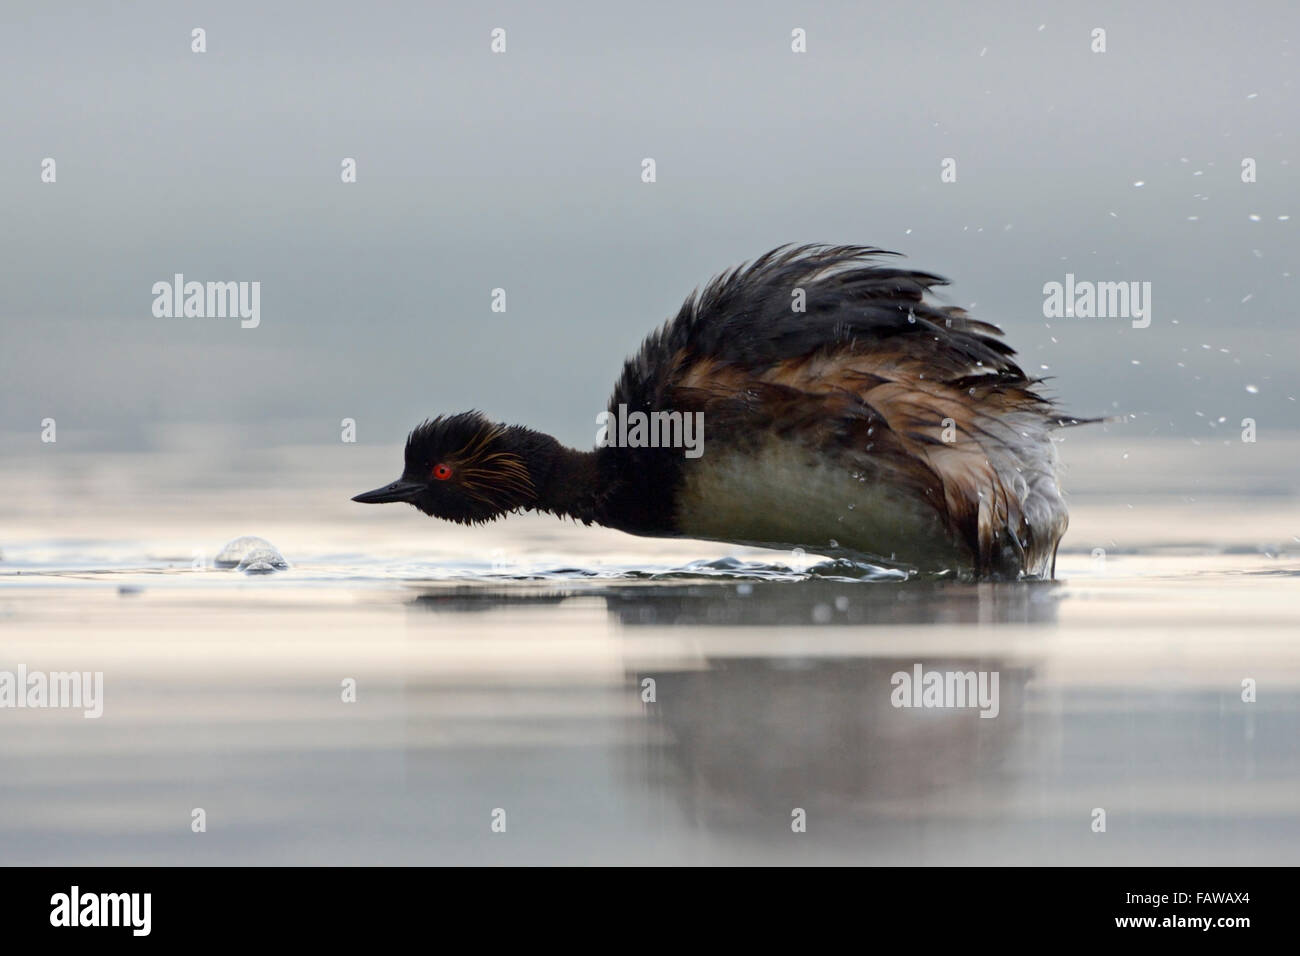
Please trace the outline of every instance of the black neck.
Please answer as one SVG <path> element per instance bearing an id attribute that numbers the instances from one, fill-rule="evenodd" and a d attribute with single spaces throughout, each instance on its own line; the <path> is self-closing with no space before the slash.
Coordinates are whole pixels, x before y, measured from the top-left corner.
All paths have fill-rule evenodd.
<path id="1" fill-rule="evenodd" d="M 552 513 L 562 517 L 571 517 L 588 524 L 599 520 L 596 503 L 599 495 L 599 476 L 596 454 L 567 448 L 549 436 L 542 436 L 547 440 L 528 457 L 528 464 L 537 493 L 536 503 L 532 506 L 535 510 Z"/>

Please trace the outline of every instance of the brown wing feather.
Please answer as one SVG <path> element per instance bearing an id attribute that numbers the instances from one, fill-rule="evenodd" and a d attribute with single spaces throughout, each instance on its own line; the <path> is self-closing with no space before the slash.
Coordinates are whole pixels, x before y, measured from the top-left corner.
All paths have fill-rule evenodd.
<path id="1" fill-rule="evenodd" d="M 786 434 L 815 449 L 836 445 L 858 456 L 938 509 L 952 532 L 966 542 L 981 573 L 1042 565 L 1045 547 L 1053 554 L 1062 527 L 1054 532 L 1031 528 L 1023 507 L 1030 479 L 1024 477 L 1025 441 L 1051 442 L 1044 434 L 1036 439 L 1023 431 L 1023 423 L 1048 420 L 1049 405 L 1029 388 L 994 374 L 970 376 L 968 368 L 941 369 L 930 355 L 922 358 L 910 347 L 861 351 L 848 347 L 780 361 L 763 370 L 748 370 L 709 359 L 679 354 L 671 386 L 675 407 L 704 411 L 707 426 L 714 435 Z M 1021 475 L 1025 487 L 1016 487 L 1016 475 Z M 950 382 L 935 377 L 946 372 Z"/>

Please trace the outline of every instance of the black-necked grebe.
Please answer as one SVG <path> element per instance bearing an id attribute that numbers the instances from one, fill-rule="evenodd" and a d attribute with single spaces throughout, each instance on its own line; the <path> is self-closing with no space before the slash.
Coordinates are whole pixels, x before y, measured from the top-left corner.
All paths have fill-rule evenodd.
<path id="1" fill-rule="evenodd" d="M 610 403 L 606 437 L 593 452 L 568 449 L 548 435 L 469 412 L 426 421 L 408 435 L 401 479 L 352 499 L 364 503 L 407 501 L 428 515 L 472 525 L 521 509 L 547 512 L 646 536 L 689 537 L 825 554 L 855 555 L 895 565 L 995 577 L 1051 576 L 1068 515 L 1058 483 L 1052 430 L 1067 422 L 1016 363 L 998 328 L 926 298 L 942 277 L 881 264 L 890 253 L 865 246 L 785 246 L 716 278 L 686 301 L 677 316 L 647 338 L 637 355 L 626 363 Z"/>

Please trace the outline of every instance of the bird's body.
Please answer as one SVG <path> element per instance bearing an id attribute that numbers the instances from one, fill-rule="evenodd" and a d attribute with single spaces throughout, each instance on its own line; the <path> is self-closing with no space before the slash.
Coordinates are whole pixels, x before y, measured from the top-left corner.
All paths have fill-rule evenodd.
<path id="1" fill-rule="evenodd" d="M 769 547 L 855 555 L 896 565 L 998 576 L 1050 576 L 1068 516 L 1058 486 L 1052 430 L 1061 418 L 1016 364 L 997 328 L 931 302 L 926 293 L 944 281 L 935 275 L 882 266 L 880 250 L 816 246 L 775 250 L 751 264 L 718 277 L 697 294 L 626 363 L 610 403 L 611 416 L 658 412 L 692 416 L 703 424 L 703 444 L 689 457 L 682 448 L 618 441 L 585 453 L 564 448 L 549 436 L 468 413 L 428 422 L 410 434 L 403 479 L 356 500 L 407 500 L 429 514 L 471 523 L 523 508 L 548 511 L 642 535 L 703 538 Z"/>

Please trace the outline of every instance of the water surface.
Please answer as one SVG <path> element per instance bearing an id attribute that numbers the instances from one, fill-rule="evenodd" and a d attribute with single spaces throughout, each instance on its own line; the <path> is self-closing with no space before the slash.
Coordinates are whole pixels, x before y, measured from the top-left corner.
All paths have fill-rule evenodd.
<path id="1" fill-rule="evenodd" d="M 1286 448 L 1264 449 L 1249 477 L 1222 467 L 1222 448 L 1167 443 L 1162 450 L 1104 434 L 1072 457 L 1073 525 L 1053 583 L 969 584 L 951 580 L 850 580 L 815 556 L 641 539 L 535 517 L 469 530 L 433 522 L 404 507 L 364 508 L 345 499 L 383 478 L 394 449 L 267 452 L 221 474 L 195 471 L 193 454 L 26 460 L 6 475 L 0 561 L 0 669 L 103 671 L 104 716 L 91 720 L 72 710 L 0 710 L 0 860 L 10 864 L 252 863 L 1300 863 L 1300 544 Z M 998 674 L 998 716 L 986 720 L 977 709 L 893 707 L 894 674 L 932 671 Z M 269 538 L 292 567 L 261 576 L 210 566 L 221 545 L 242 533 Z M 207 832 L 191 832 L 193 809 L 206 811 Z M 356 681 L 356 702 L 341 700 L 345 680 Z"/>

